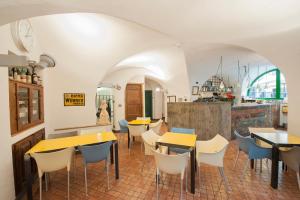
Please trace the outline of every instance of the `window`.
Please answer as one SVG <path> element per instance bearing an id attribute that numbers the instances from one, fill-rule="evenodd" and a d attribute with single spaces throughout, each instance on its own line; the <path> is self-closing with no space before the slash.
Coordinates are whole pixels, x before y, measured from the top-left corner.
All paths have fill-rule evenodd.
<path id="1" fill-rule="evenodd" d="M 279 69 L 273 69 L 266 72 L 265 72 L 254 79 L 250 85 L 247 92 L 247 97 L 255 99 L 268 99 L 273 100 L 271 99 L 278 100 L 283 99 L 287 97 L 287 89 L 285 79 L 283 75 L 280 71 Z"/>

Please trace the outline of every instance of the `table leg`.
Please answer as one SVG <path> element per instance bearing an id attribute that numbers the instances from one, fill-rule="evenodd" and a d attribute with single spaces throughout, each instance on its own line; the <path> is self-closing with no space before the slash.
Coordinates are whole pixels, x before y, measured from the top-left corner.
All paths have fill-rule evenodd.
<path id="1" fill-rule="evenodd" d="M 271 179 L 271 186 L 275 189 L 277 189 L 278 185 L 278 173 L 279 157 L 279 150 L 277 146 L 273 145 L 272 148 L 272 162 Z"/>
<path id="2" fill-rule="evenodd" d="M 130 147 L 130 137 L 129 128 L 127 132 L 128 134 L 128 150 Z"/>
<path id="3" fill-rule="evenodd" d="M 191 193 L 193 193 L 194 195 L 195 191 L 195 149 L 193 149 L 190 153 L 191 156 L 190 157 L 191 175 Z"/>
<path id="4" fill-rule="evenodd" d="M 32 193 L 32 182 L 31 165 L 31 160 L 30 155 L 27 154 L 25 155 L 24 156 L 25 171 L 26 181 L 27 195 L 27 199 L 30 200 L 34 199 L 33 198 Z"/>
<path id="5" fill-rule="evenodd" d="M 110 158 L 111 164 L 114 164 L 114 145 L 111 145 L 110 150 Z"/>
<path id="6" fill-rule="evenodd" d="M 115 178 L 118 179 L 119 179 L 119 164 L 118 149 L 118 142 L 117 142 L 114 144 L 115 148 L 114 146 L 115 158 Z"/>
<path id="7" fill-rule="evenodd" d="M 250 159 L 250 168 L 253 169 L 254 167 L 254 159 Z M 251 132 L 250 134 L 251 138 L 254 138 L 254 136 Z"/>

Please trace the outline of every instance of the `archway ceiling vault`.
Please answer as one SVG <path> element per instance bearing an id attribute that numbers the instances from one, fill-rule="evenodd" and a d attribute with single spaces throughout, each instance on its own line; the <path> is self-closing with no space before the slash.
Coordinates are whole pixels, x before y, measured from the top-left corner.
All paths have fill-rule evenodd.
<path id="1" fill-rule="evenodd" d="M 247 46 L 247 40 L 251 41 L 261 37 L 264 38 L 269 35 L 280 34 L 299 28 L 300 10 L 300 1 L 296 0 L 276 1 L 271 0 L 233 1 L 204 0 L 194 1 L 185 1 L 177 0 L 171 1 L 125 0 L 121 1 L 115 0 L 108 1 L 100 0 L 75 0 L 71 1 L 53 0 L 4 0 L 0 2 L 0 26 L 18 19 L 36 16 L 60 13 L 77 12 L 89 12 L 106 14 L 137 23 L 141 25 L 166 35 L 178 41 L 178 46 L 182 47 L 186 54 L 187 63 L 193 63 L 196 57 L 189 53 L 192 52 L 194 47 L 200 46 L 205 43 L 240 44 Z"/>

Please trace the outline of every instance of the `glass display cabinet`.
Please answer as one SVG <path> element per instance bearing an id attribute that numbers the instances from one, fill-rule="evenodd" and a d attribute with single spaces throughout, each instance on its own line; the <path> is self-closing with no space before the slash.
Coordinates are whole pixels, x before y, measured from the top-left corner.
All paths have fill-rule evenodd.
<path id="1" fill-rule="evenodd" d="M 10 96 L 10 110 L 11 118 L 10 116 L 11 124 L 11 130 L 12 136 L 20 132 L 44 122 L 43 101 L 43 87 L 38 85 L 23 83 L 11 80 L 10 80 L 9 84 Z"/>

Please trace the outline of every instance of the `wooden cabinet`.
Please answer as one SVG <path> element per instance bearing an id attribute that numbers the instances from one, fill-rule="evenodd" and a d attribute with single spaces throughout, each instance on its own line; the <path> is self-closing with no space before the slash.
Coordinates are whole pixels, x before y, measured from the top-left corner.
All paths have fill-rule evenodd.
<path id="1" fill-rule="evenodd" d="M 45 131 L 46 130 L 42 129 L 37 132 L 12 145 L 13 162 L 14 176 L 15 189 L 16 197 L 18 197 L 22 196 L 25 190 L 24 183 L 25 185 L 25 173 L 24 160 L 24 156 L 27 151 L 41 140 L 45 138 Z M 32 165 L 31 170 L 32 168 L 32 173 L 35 174 L 37 173 L 37 168 L 34 160 L 32 159 L 31 158 Z"/>
<path id="2" fill-rule="evenodd" d="M 9 82 L 9 90 L 10 112 L 11 134 L 14 135 L 20 132 L 44 122 L 44 115 L 43 92 L 43 87 L 38 85 L 23 83 L 11 80 Z"/>

